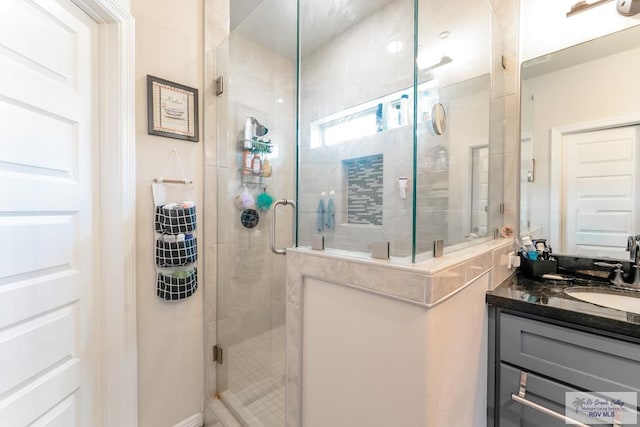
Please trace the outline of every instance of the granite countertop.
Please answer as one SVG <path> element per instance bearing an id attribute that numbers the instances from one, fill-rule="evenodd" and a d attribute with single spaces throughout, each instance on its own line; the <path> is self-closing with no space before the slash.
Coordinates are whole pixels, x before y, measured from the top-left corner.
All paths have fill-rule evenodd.
<path id="1" fill-rule="evenodd" d="M 488 292 L 486 296 L 486 302 L 491 305 L 512 310 L 541 316 L 563 322 L 570 323 L 620 335 L 640 338 L 640 314 L 632 313 L 596 305 L 573 298 L 564 292 L 564 288 L 582 286 L 593 287 L 612 288 L 607 281 L 589 280 L 578 278 L 573 282 L 568 283 L 547 282 L 540 279 L 534 279 L 518 274 L 510 277 L 493 290 Z M 634 295 L 638 295 L 637 291 L 623 291 Z"/>

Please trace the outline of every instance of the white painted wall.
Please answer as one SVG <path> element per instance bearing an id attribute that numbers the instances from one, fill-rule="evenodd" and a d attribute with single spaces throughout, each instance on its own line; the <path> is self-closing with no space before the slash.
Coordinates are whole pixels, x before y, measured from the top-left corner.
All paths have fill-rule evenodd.
<path id="1" fill-rule="evenodd" d="M 199 288 L 195 295 L 181 302 L 167 303 L 155 296 L 153 205 L 150 187 L 153 177 L 161 173 L 171 150 L 176 149 L 186 173 L 198 186 L 197 204 L 199 217 L 198 240 L 201 248 L 204 243 L 202 239 L 203 209 L 202 198 L 203 142 L 195 143 L 147 135 L 147 120 L 146 74 L 153 75 L 200 89 L 200 101 L 203 96 L 203 1 L 159 2 L 151 0 L 131 0 L 131 10 L 136 22 L 136 110 L 137 240 L 137 290 L 139 426 L 144 427 L 172 426 L 202 411 L 204 387 L 203 338 L 203 298 L 202 261 L 198 266 L 200 279 Z M 200 114 L 200 129 L 202 134 L 203 118 Z"/>
<path id="2" fill-rule="evenodd" d="M 533 135 L 533 157 L 536 161 L 535 182 L 525 184 L 526 190 L 522 196 L 528 197 L 527 204 L 532 228 L 542 228 L 542 236 L 548 236 L 550 229 L 549 195 L 552 187 L 560 184 L 550 182 L 550 132 L 551 128 L 618 118 L 637 113 L 640 96 L 640 80 L 630 79 L 628 69 L 640 70 L 640 48 L 639 48 L 527 80 L 522 84 L 522 131 Z M 534 102 L 530 100 L 532 94 L 535 98 Z M 558 242 L 551 242 L 552 246 Z"/>
<path id="3" fill-rule="evenodd" d="M 427 309 L 352 288 L 306 277 L 303 289 L 303 354 L 302 359 L 303 423 L 306 427 L 325 426 L 366 426 L 370 427 L 443 425 L 484 426 L 486 422 L 486 408 L 487 326 L 484 296 L 489 287 L 489 274 L 484 274 L 457 294 L 437 306 Z"/>
<path id="4" fill-rule="evenodd" d="M 567 18 L 566 14 L 576 2 L 575 0 L 522 0 L 521 7 L 521 60 L 525 61 L 540 56 L 586 41 L 636 25 L 640 24 L 640 14 L 633 17 L 625 17 L 618 14 L 615 1 L 604 4 Z"/>

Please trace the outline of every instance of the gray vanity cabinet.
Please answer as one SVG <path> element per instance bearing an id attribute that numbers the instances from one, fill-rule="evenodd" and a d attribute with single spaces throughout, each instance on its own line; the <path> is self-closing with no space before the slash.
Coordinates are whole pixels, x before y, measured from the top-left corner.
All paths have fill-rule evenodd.
<path id="1" fill-rule="evenodd" d="M 489 426 L 502 427 L 566 426 L 565 422 L 544 413 L 543 407 L 560 414 L 565 415 L 565 393 L 570 391 L 605 392 L 637 392 L 640 397 L 640 344 L 633 339 L 617 338 L 600 335 L 595 331 L 589 331 L 536 316 L 530 315 L 523 316 L 493 306 L 490 311 L 490 350 L 488 414 Z M 512 394 L 518 395 L 523 372 L 526 374 L 525 403 L 512 400 Z M 530 401 L 534 405 L 527 406 Z"/>

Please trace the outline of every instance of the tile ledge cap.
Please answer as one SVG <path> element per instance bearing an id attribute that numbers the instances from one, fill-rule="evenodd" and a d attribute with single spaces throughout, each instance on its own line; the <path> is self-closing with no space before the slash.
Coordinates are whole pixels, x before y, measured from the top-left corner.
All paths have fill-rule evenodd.
<path id="1" fill-rule="evenodd" d="M 332 249 L 326 249 L 323 251 L 316 251 L 306 247 L 287 248 L 287 252 L 291 252 L 305 255 L 332 259 L 359 264 L 379 266 L 406 272 L 417 273 L 432 276 L 437 273 L 451 268 L 464 263 L 475 257 L 485 254 L 514 243 L 511 239 L 497 239 L 457 251 L 446 254 L 442 257 L 436 259 L 432 258 L 415 264 L 410 264 L 393 257 L 388 260 L 383 260 L 368 258 L 364 255 L 359 256 L 354 252 Z"/>

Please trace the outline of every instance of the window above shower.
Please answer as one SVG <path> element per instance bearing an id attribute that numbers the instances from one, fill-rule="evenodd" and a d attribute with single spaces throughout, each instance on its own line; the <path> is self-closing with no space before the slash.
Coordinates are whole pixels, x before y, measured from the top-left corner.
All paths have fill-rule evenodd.
<path id="1" fill-rule="evenodd" d="M 352 141 L 356 141 L 363 137 L 388 130 L 411 125 L 413 121 L 413 88 L 407 88 L 346 109 L 322 118 L 312 121 L 310 127 L 310 149 Z M 418 121 L 429 121 L 433 105 L 438 102 L 437 80 L 430 80 L 418 85 Z"/>

